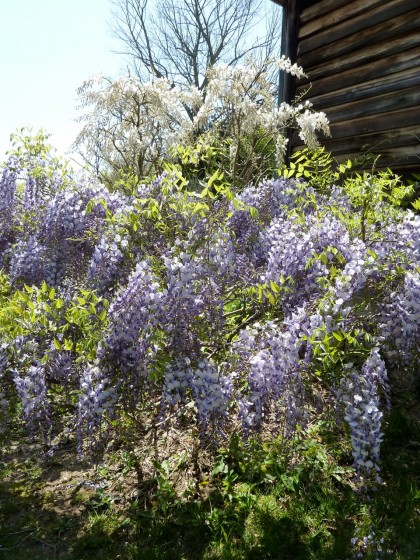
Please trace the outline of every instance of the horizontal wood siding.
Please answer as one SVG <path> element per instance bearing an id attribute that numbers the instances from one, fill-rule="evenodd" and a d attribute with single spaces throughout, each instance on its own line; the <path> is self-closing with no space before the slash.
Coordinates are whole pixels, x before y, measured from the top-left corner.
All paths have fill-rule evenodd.
<path id="1" fill-rule="evenodd" d="M 295 94 L 311 100 L 315 109 L 324 111 L 329 119 L 332 135 L 331 139 L 324 138 L 322 142 L 340 160 L 356 157 L 370 146 L 371 151 L 382 155 L 379 166 L 403 170 L 407 169 L 420 170 L 420 0 L 288 0 L 299 7 L 299 21 L 297 51 L 297 60 L 308 76 L 296 85 Z M 299 137 L 296 133 L 292 138 L 292 150 L 302 147 Z"/>

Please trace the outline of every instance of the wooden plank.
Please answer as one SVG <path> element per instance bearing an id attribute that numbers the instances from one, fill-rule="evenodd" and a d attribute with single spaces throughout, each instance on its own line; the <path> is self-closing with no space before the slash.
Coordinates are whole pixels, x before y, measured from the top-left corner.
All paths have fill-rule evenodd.
<path id="1" fill-rule="evenodd" d="M 381 138 L 390 138 L 398 134 L 401 128 L 415 127 L 419 134 L 414 134 L 420 138 L 420 111 L 418 107 L 414 107 L 386 113 L 380 116 L 376 115 L 371 115 L 364 117 L 330 124 L 331 135 L 330 139 L 326 138 L 321 143 L 332 142 L 334 146 L 338 146 L 343 138 L 347 142 L 348 139 L 359 138 L 361 146 L 364 142 L 362 136 L 369 136 L 378 138 L 379 143 Z M 292 136 L 291 143 L 292 146 L 301 145 L 302 143 L 296 131 Z M 416 139 L 413 134 L 413 144 L 416 144 Z"/>
<path id="2" fill-rule="evenodd" d="M 343 149 L 338 149 L 334 145 L 330 151 L 338 162 L 344 162 L 348 160 L 354 161 L 360 158 L 363 154 L 370 153 L 380 156 L 375 165 L 376 170 L 391 168 L 394 172 L 399 173 L 405 171 L 420 172 L 420 142 L 419 144 L 399 147 L 395 148 L 392 147 L 375 150 L 363 150 L 363 143 L 354 148 L 348 147 L 343 143 Z M 302 144 L 293 146 L 292 153 L 301 150 L 304 146 Z M 366 168 L 369 172 L 371 166 Z M 328 151 L 328 146 L 325 147 Z"/>
<path id="3" fill-rule="evenodd" d="M 405 160 L 407 158 L 412 158 L 410 159 L 418 158 L 420 166 L 420 145 L 416 146 L 408 146 L 383 148 L 382 150 L 373 150 L 371 151 L 367 150 L 359 149 L 352 150 L 348 149 L 341 152 L 334 151 L 334 157 L 342 161 L 345 158 L 353 160 L 360 157 L 364 154 L 373 154 L 389 161 Z M 297 146 L 296 149 L 300 149 Z"/>
<path id="4" fill-rule="evenodd" d="M 329 28 L 320 32 L 316 36 L 311 36 L 299 42 L 299 52 L 304 53 L 325 45 L 335 42 L 360 31 L 376 25 L 380 23 L 388 21 L 412 10 L 418 10 L 419 6 L 419 0 L 395 0 L 392 2 L 383 4 L 371 10 L 343 22 L 337 25 L 333 28 Z"/>
<path id="5" fill-rule="evenodd" d="M 359 156 L 363 144 L 372 144 L 372 151 L 383 153 L 381 166 L 391 161 L 399 168 L 409 169 L 413 166 L 420 170 L 420 0 L 288 0 L 301 8 L 298 62 L 307 72 L 312 83 L 308 97 L 312 99 L 315 108 L 325 111 L 330 120 L 332 138 L 320 141 L 338 157 Z M 300 80 L 296 93 L 301 96 L 309 84 L 308 80 Z M 293 150 L 299 147 L 301 141 L 295 132 L 290 143 Z"/>
<path id="6" fill-rule="evenodd" d="M 413 172 L 420 172 L 420 146 L 416 148 L 414 147 L 409 148 L 405 147 L 399 148 L 393 151 L 392 149 L 383 153 L 381 152 L 370 152 L 375 156 L 379 156 L 375 164 L 375 170 L 377 171 L 389 168 L 394 172 L 399 174 L 406 170 Z M 354 161 L 360 159 L 366 152 L 361 149 L 357 150 L 347 150 L 340 153 L 334 152 L 333 156 L 337 161 L 338 163 L 345 162 L 349 160 Z M 300 150 L 305 146 L 295 146 L 292 151 L 292 153 Z M 372 164 L 367 166 L 366 170 L 370 171 L 372 167 Z"/>
<path id="7" fill-rule="evenodd" d="M 355 101 L 386 93 L 394 92 L 407 87 L 411 87 L 416 85 L 420 86 L 420 64 L 419 67 L 412 67 L 402 71 L 367 82 L 336 90 L 328 93 L 315 96 L 311 96 L 311 101 L 318 107 L 329 107 L 349 102 L 351 100 Z"/>
<path id="8" fill-rule="evenodd" d="M 299 38 L 305 38 L 308 36 L 318 32 L 322 29 L 332 27 L 355 16 L 379 5 L 383 5 L 385 0 L 372 0 L 368 1 L 364 0 L 355 0 L 352 2 L 348 2 L 341 7 L 334 6 L 326 12 L 306 22 L 301 20 L 301 24 L 299 34 Z"/>
<path id="9" fill-rule="evenodd" d="M 408 154 L 403 151 L 399 153 L 394 154 L 391 152 L 384 155 L 380 154 L 374 154 L 380 156 L 375 164 L 375 171 L 379 171 L 385 169 L 389 169 L 398 175 L 406 171 L 413 173 L 417 172 L 418 173 L 420 169 L 420 154 L 418 153 Z M 354 161 L 360 158 L 364 153 L 360 151 L 350 151 L 334 155 L 335 158 L 339 163 L 349 161 L 347 160 Z M 303 146 L 297 146 L 293 148 L 292 153 L 296 152 L 302 149 Z M 366 171 L 372 171 L 372 164 L 366 167 Z"/>
<path id="10" fill-rule="evenodd" d="M 398 175 L 404 172 L 412 172 L 410 173 L 418 172 L 420 168 L 420 160 L 418 155 L 394 156 L 388 155 L 384 157 L 380 157 L 375 164 L 375 171 L 377 172 L 381 170 L 389 169 Z M 338 162 L 345 162 L 349 159 L 353 161 L 361 157 L 361 153 L 348 153 L 346 154 L 342 154 L 336 157 Z M 366 168 L 366 172 L 372 171 L 372 164 Z"/>
<path id="11" fill-rule="evenodd" d="M 387 112 L 410 107 L 418 107 L 420 115 L 420 88 L 416 86 L 413 87 L 402 89 L 397 92 L 393 92 L 382 95 L 378 95 L 365 99 L 357 101 L 350 100 L 350 102 L 336 106 L 327 106 L 324 104 L 314 103 L 314 108 L 326 112 L 328 118 L 331 124 L 369 115 L 383 114 Z"/>
<path id="12" fill-rule="evenodd" d="M 376 170 L 388 168 L 395 172 L 402 168 L 410 168 L 414 170 L 416 169 L 420 169 L 420 151 L 407 151 L 403 147 L 393 152 L 392 151 L 381 154 L 375 165 Z M 349 159 L 353 161 L 361 156 L 362 152 L 349 152 L 341 154 L 337 154 L 336 158 L 338 162 L 346 161 Z"/>
<path id="13" fill-rule="evenodd" d="M 413 151 L 408 152 L 403 148 L 393 151 L 382 153 L 370 152 L 366 152 L 362 150 L 357 151 L 348 151 L 338 154 L 334 154 L 333 157 L 339 162 L 345 162 L 349 160 L 354 161 L 366 159 L 371 162 L 364 167 L 367 171 L 371 170 L 374 164 L 375 170 L 387 168 L 391 168 L 392 171 L 398 174 L 399 170 L 404 167 L 408 167 L 420 170 L 420 152 L 411 152 Z M 367 159 L 367 156 L 374 156 L 371 158 Z M 297 148 L 293 151 L 297 151 L 301 148 Z"/>
<path id="14" fill-rule="evenodd" d="M 319 65 L 310 67 L 305 58 L 297 61 L 305 70 L 309 78 L 313 81 L 320 77 L 324 78 L 327 76 L 353 68 L 382 59 L 388 59 L 392 55 L 405 52 L 420 46 L 420 29 L 406 35 L 401 35 L 397 38 L 393 40 L 386 40 L 372 46 L 368 49 L 361 49 L 322 63 Z"/>
<path id="15" fill-rule="evenodd" d="M 369 81 L 414 67 L 419 66 L 420 58 L 420 46 L 404 52 L 389 56 L 385 59 L 376 60 L 366 64 L 340 72 L 313 81 L 310 87 L 309 97 L 336 91 L 339 88 L 344 88 Z M 303 82 L 297 87 L 296 94 L 301 95 L 309 86 L 308 82 Z"/>
<path id="16" fill-rule="evenodd" d="M 416 123 L 396 129 L 390 129 L 379 132 L 358 135 L 344 136 L 340 138 L 330 137 L 326 138 L 321 142 L 331 151 L 344 152 L 346 147 L 353 151 L 363 146 L 367 145 L 372 147 L 372 149 L 379 150 L 384 147 L 391 145 L 397 146 L 420 145 L 419 124 Z M 292 139 L 294 145 L 303 145 L 300 139 L 297 131 L 295 131 Z"/>
<path id="17" fill-rule="evenodd" d="M 343 39 L 322 47 L 303 53 L 298 49 L 299 64 L 303 66 L 308 73 L 313 66 L 320 67 L 335 65 L 339 56 L 345 63 L 346 67 L 360 60 L 377 57 L 385 56 L 385 52 L 394 52 L 420 44 L 420 8 L 411 12 L 403 14 L 396 18 L 381 23 L 373 27 L 355 33 Z"/>
<path id="18" fill-rule="evenodd" d="M 420 110 L 418 106 L 410 108 L 385 113 L 379 117 L 375 115 L 353 119 L 335 123 L 330 126 L 332 138 L 339 138 L 378 132 L 386 130 L 394 130 L 403 127 L 410 126 L 418 123 L 420 131 Z"/>
<path id="19" fill-rule="evenodd" d="M 410 126 L 401 128 L 394 130 L 385 131 L 381 133 L 361 135 L 341 138 L 342 139 L 332 138 L 326 139 L 322 143 L 328 151 L 332 151 L 336 154 L 359 150 L 365 146 L 369 146 L 371 150 L 381 153 L 382 151 L 391 147 L 399 147 L 416 146 L 420 153 L 420 146 L 419 125 L 412 125 Z M 299 140 L 296 137 L 295 144 Z"/>
<path id="20" fill-rule="evenodd" d="M 342 6 L 349 6 L 349 0 L 320 0 L 322 1 L 311 2 L 309 7 L 306 7 L 304 1 L 302 2 L 301 19 L 301 24 L 304 24 L 313 19 L 328 13 L 332 12 L 333 10 Z M 371 0 L 366 0 L 366 4 L 370 5 L 369 4 Z M 392 1 L 390 0 L 384 0 L 387 1 Z"/>

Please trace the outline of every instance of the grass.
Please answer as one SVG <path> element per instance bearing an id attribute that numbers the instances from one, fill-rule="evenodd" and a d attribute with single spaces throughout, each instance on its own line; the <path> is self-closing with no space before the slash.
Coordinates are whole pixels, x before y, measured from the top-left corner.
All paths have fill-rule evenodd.
<path id="1" fill-rule="evenodd" d="M 360 552 L 365 560 L 375 559 L 418 560 L 420 555 L 420 420 L 416 415 L 418 402 L 416 395 L 400 396 L 389 417 L 383 449 L 383 483 L 369 493 L 356 488 L 349 447 L 344 437 L 338 438 L 324 425 L 316 425 L 297 442 L 293 455 L 286 456 L 276 440 L 259 446 L 245 446 L 236 438 L 209 463 L 202 458 L 198 479 L 187 453 L 155 463 L 148 476 L 139 483 L 132 463 L 123 452 L 114 449 L 96 469 L 77 459 L 74 442 L 62 446 L 51 460 L 44 459 L 40 448 L 31 444 L 17 427 L 11 440 L 4 442 L 0 466 L 0 560 L 199 560 L 320 560 L 351 560 Z"/>

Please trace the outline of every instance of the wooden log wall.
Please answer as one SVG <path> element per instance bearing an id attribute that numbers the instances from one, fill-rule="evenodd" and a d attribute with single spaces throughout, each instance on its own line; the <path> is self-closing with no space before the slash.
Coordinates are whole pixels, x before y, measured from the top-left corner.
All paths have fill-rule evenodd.
<path id="1" fill-rule="evenodd" d="M 332 136 L 321 141 L 339 160 L 356 159 L 368 146 L 371 153 L 382 154 L 378 167 L 389 167 L 398 171 L 420 171 L 420 0 L 276 0 L 285 7 L 284 46 L 285 53 L 305 69 L 308 79 L 295 84 L 287 82 L 284 90 L 285 96 L 302 95 L 312 101 L 316 109 L 324 111 L 329 119 Z M 301 141 L 296 134 L 292 139 L 292 150 L 299 149 Z"/>

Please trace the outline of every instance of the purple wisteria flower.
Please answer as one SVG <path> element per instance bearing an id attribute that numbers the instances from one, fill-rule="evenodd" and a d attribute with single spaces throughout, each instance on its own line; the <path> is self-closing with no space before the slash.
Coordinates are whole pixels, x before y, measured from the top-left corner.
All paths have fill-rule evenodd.
<path id="1" fill-rule="evenodd" d="M 144 380 L 148 378 L 148 366 L 152 359 L 155 349 L 153 345 L 154 338 L 163 321 L 162 300 L 163 296 L 156 278 L 147 261 L 142 261 L 136 265 L 135 269 L 129 278 L 127 286 L 120 290 L 110 307 L 108 314 L 110 323 L 106 334 L 104 343 L 98 350 L 98 358 L 110 368 L 114 368 L 124 376 L 121 382 L 133 383 L 141 378 Z"/>
<path id="2" fill-rule="evenodd" d="M 29 369 L 23 374 L 16 373 L 14 380 L 17 393 L 22 404 L 23 415 L 28 427 L 31 432 L 36 425 L 41 426 L 42 423 L 49 423 L 50 419 L 47 400 L 47 388 L 44 365 L 40 364 L 29 366 Z"/>
<path id="3" fill-rule="evenodd" d="M 289 293 L 283 298 L 282 305 L 286 311 L 298 306 L 322 293 L 322 289 L 319 281 L 328 275 L 328 267 L 337 262 L 337 255 L 344 261 L 351 258 L 354 250 L 354 246 L 344 225 L 333 216 L 323 215 L 319 217 L 312 215 L 303 218 L 290 219 L 282 218 L 274 220 L 263 236 L 267 257 L 267 266 L 261 277 L 262 282 L 274 282 L 279 284 L 285 279 L 290 278 L 288 283 Z M 323 252 L 323 259 L 315 258 Z"/>
<path id="4" fill-rule="evenodd" d="M 120 238 L 122 237 L 111 230 L 103 234 L 99 242 L 95 247 L 89 263 L 87 274 L 87 284 L 97 291 L 101 295 L 107 296 L 110 289 L 120 281 L 126 280 L 129 273 L 127 264 L 124 261 L 124 254 L 122 250 L 128 241 Z"/>
<path id="5" fill-rule="evenodd" d="M 222 302 L 220 298 L 220 291 L 214 269 L 214 257 L 220 252 L 213 250 L 213 255 L 206 253 L 211 260 L 205 260 L 204 256 L 197 257 L 175 247 L 171 254 L 163 257 L 166 269 L 166 280 L 164 301 L 165 311 L 165 321 L 163 328 L 168 338 L 168 348 L 173 356 L 187 356 L 193 361 L 197 361 L 201 354 L 201 341 L 197 334 L 197 328 L 199 324 L 205 325 L 215 332 L 221 329 L 222 324 Z M 220 274 L 223 274 L 223 269 L 219 269 Z"/>
<path id="6" fill-rule="evenodd" d="M 89 364 L 82 373 L 80 381 L 80 393 L 77 410 L 77 419 L 79 446 L 80 451 L 83 437 L 93 437 L 99 429 L 105 412 L 111 412 L 114 405 L 117 399 L 117 390 L 112 384 L 110 377 L 102 370 L 97 365 Z"/>
<path id="7" fill-rule="evenodd" d="M 163 415 L 168 410 L 189 402 L 194 403 L 198 421 L 203 437 L 224 435 L 226 426 L 229 422 L 228 410 L 233 398 L 234 388 L 234 374 L 222 374 L 212 360 L 203 358 L 194 366 L 188 357 L 180 357 L 173 363 L 168 365 L 165 372 L 162 399 L 162 405 Z"/>
<path id="8" fill-rule="evenodd" d="M 379 473 L 380 453 L 380 447 L 383 439 L 382 424 L 383 414 L 380 409 L 380 390 L 388 392 L 388 380 L 386 366 L 379 354 L 379 349 L 374 347 L 359 372 L 352 364 L 347 365 L 348 373 L 342 380 L 341 397 L 344 403 L 344 417 L 350 428 L 350 434 L 353 451 L 354 465 L 359 476 L 368 477 L 372 473 L 376 473 L 376 479 L 380 481 Z"/>
<path id="9" fill-rule="evenodd" d="M 264 331 L 257 342 L 258 351 L 248 358 L 248 365 L 241 368 L 246 370 L 247 391 L 238 400 L 238 413 L 245 432 L 253 430 L 259 431 L 263 423 L 268 420 L 273 407 L 286 429 L 286 435 L 290 435 L 294 430 L 297 424 L 304 422 L 302 370 L 304 366 L 300 356 L 300 350 L 305 343 L 301 336 L 300 328 L 297 328 L 293 319 L 279 326 L 274 323 L 266 323 Z M 249 344 L 248 349 L 255 348 L 255 334 L 251 332 L 245 339 Z M 244 333 L 240 338 L 244 340 Z"/>
<path id="10" fill-rule="evenodd" d="M 11 245 L 14 240 L 12 230 L 13 223 L 16 218 L 15 213 L 15 207 L 16 185 L 19 167 L 16 158 L 11 157 L 7 162 L 0 176 L 0 265 L 3 265 Z"/>
<path id="11" fill-rule="evenodd" d="M 380 332 L 385 342 L 389 355 L 394 362 L 401 362 L 405 364 L 409 363 L 414 357 L 420 357 L 420 275 L 418 271 L 406 273 L 403 284 L 398 290 L 391 292 L 388 301 L 382 306 L 382 310 L 380 324 Z"/>
<path id="12" fill-rule="evenodd" d="M 46 367 L 47 376 L 51 380 L 57 383 L 70 386 L 78 380 L 77 370 L 72 352 L 60 349 L 59 351 L 52 344 L 48 353 L 48 361 Z"/>

